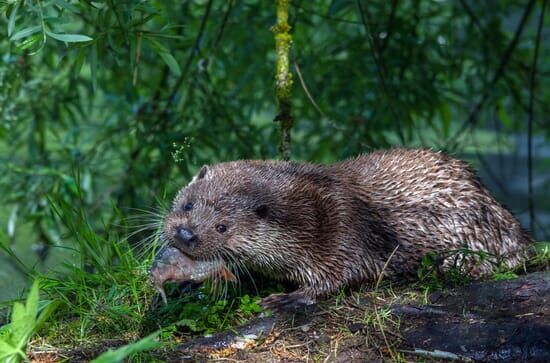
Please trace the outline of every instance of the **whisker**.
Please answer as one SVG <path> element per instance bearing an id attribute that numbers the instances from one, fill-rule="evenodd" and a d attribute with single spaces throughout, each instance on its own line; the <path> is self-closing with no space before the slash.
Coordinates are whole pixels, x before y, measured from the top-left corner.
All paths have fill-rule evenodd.
<path id="1" fill-rule="evenodd" d="M 145 231 L 149 231 L 157 228 L 142 227 L 140 228 L 139 228 L 122 239 L 122 241 L 127 241 L 131 238 L 140 233 Z M 143 238 L 146 239 L 150 237 L 150 236 Z M 154 237 L 154 234 L 153 235 Z"/>
<path id="2" fill-rule="evenodd" d="M 139 241 L 134 244 L 134 248 L 138 250 L 138 258 L 142 259 L 148 254 L 152 252 L 152 250 L 160 246 L 161 248 L 165 244 L 163 241 L 164 234 L 160 228 L 157 228 L 155 232 Z"/>
<path id="3" fill-rule="evenodd" d="M 161 209 L 157 207 L 153 207 L 149 210 L 132 207 L 123 207 L 125 208 L 120 208 L 130 211 L 135 211 L 153 215 L 161 216 L 165 215 L 167 211 L 169 210 L 165 208 Z"/>

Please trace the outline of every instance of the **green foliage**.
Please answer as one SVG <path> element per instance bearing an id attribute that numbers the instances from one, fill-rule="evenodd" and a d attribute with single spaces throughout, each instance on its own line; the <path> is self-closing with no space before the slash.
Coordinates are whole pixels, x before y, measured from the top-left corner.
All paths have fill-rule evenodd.
<path id="1" fill-rule="evenodd" d="M 233 293 L 231 297 L 222 300 L 209 293 L 213 288 L 207 285 L 178 299 L 171 299 L 167 307 L 152 309 L 151 304 L 156 294 L 148 275 L 155 248 L 147 249 L 141 258 L 137 257 L 134 249 L 130 248 L 127 240 L 120 241 L 115 237 L 104 238 L 94 232 L 81 208 L 68 203 L 61 198 L 50 203 L 50 208 L 69 235 L 77 241 L 75 249 L 77 263 L 64 263 L 64 271 L 52 271 L 41 278 L 44 293 L 51 298 L 61 302 L 63 308 L 58 310 L 48 328 L 43 330 L 43 337 L 52 342 L 74 343 L 83 340 L 93 343 L 106 337 L 119 336 L 138 336 L 148 329 L 147 320 L 155 320 L 154 330 L 162 329 L 163 340 L 170 341 L 172 336 L 182 329 L 198 333 L 211 333 L 240 324 L 260 312 L 259 298 L 246 295 L 240 297 Z M 152 342 L 160 333 L 141 341 L 102 355 L 98 361 L 117 361 L 135 353 L 156 348 L 158 344 Z M 34 311 L 38 291 L 33 286 L 27 305 L 27 311 Z M 21 320 L 17 303 L 14 312 L 14 322 Z M 28 338 L 12 335 L 9 341 Z M 44 312 L 39 319 L 40 324 L 47 316 Z M 24 347 L 27 341 L 22 339 L 20 345 Z M 76 193 L 81 194 L 77 186 Z"/>
<path id="2" fill-rule="evenodd" d="M 226 300 L 220 300 L 211 305 L 204 306 L 201 301 L 195 302 L 189 302 L 183 305 L 183 312 L 182 314 L 183 318 L 176 324 L 182 326 L 186 326 L 194 332 L 200 332 L 211 333 L 221 327 L 225 327 L 225 322 L 227 319 L 227 309 L 228 305 Z"/>
<path id="3" fill-rule="evenodd" d="M 271 28 L 276 22 L 275 6 L 259 1 L 78 1 L 68 0 L 34 1 L 11 0 L 0 2 L 0 150 L 0 244 L 2 263 L 24 277 L 42 275 L 42 294 L 63 304 L 42 334 L 53 342 L 93 343 L 106 336 L 132 334 L 132 338 L 160 329 L 167 340 L 181 332 L 207 333 L 235 325 L 259 312 L 258 298 L 234 292 L 221 301 L 203 289 L 172 300 L 155 315 L 151 313 L 154 290 L 148 282 L 148 269 L 156 246 L 155 233 L 170 198 L 204 164 L 243 158 L 277 158 L 280 135 L 276 122 L 275 45 Z M 326 162 L 393 145 L 422 146 L 477 153 L 511 150 L 516 146 L 510 137 L 527 131 L 528 76 L 534 50 L 534 22 L 542 10 L 538 1 L 512 52 L 506 56 L 526 4 L 519 0 L 483 2 L 415 1 L 363 1 L 360 13 L 356 1 L 322 0 L 315 3 L 290 2 L 288 23 L 292 27 L 289 66 L 293 79 L 291 101 L 295 123 L 292 129 L 292 159 Z M 548 138 L 550 91 L 543 79 L 549 73 L 550 53 L 541 46 L 535 85 L 533 135 Z M 440 276 L 436 258 L 426 257 L 418 277 L 428 289 L 466 281 L 461 269 Z M 548 264 L 547 251 L 533 256 L 533 263 Z M 144 327 L 151 314 L 157 318 L 153 329 Z M 27 343 L 20 337 L 8 343 L 14 347 Z M 506 64 L 497 80 L 492 82 L 504 59 Z M 478 104 L 478 115 L 468 122 Z"/>
<path id="4" fill-rule="evenodd" d="M 491 277 L 495 280 L 504 280 L 517 278 L 518 269 L 513 269 L 502 267 L 500 261 L 495 259 L 492 255 L 484 251 L 476 251 L 465 248 L 461 248 L 457 250 L 453 250 L 441 253 L 430 252 L 423 256 L 420 266 L 417 270 L 418 283 L 421 289 L 424 290 L 425 295 L 432 291 L 455 286 L 465 284 L 471 281 L 472 277 L 470 273 L 478 266 L 485 264 L 491 264 L 494 272 Z M 523 272 L 527 269 L 530 271 L 535 271 L 541 269 L 547 269 L 550 264 L 550 243 L 546 242 L 536 242 L 527 249 L 523 268 Z"/>
<path id="5" fill-rule="evenodd" d="M 60 199 L 49 206 L 71 236 L 77 241 L 76 252 L 72 262 L 64 264 L 64 271 L 53 272 L 44 277 L 44 292 L 64 302 L 64 314 L 58 317 L 60 322 L 68 324 L 74 335 L 81 338 L 95 334 L 123 334 L 129 331 L 139 331 L 144 311 L 153 292 L 148 275 L 148 267 L 154 254 L 154 249 L 149 249 L 141 259 L 137 258 L 136 253 L 125 240 L 121 241 L 114 236 L 104 238 L 93 231 L 83 210 Z"/>
<path id="6" fill-rule="evenodd" d="M 234 293 L 222 299 L 217 298 L 209 293 L 211 286 L 203 286 L 199 290 L 192 292 L 188 292 L 184 296 L 177 299 L 171 298 L 168 303 L 168 305 L 161 308 L 151 316 L 147 318 L 158 323 L 158 321 L 165 331 L 175 331 L 183 329 L 194 333 L 209 334 L 239 325 L 261 312 L 261 308 L 259 304 L 260 297 L 251 297 L 247 294 L 240 296 Z"/>
<path id="7" fill-rule="evenodd" d="M 125 359 L 131 355 L 140 352 L 151 350 L 159 347 L 161 345 L 157 340 L 159 333 L 154 333 L 139 340 L 139 341 L 126 345 L 115 350 L 110 350 L 102 354 L 98 357 L 91 362 L 93 363 L 114 363 L 125 362 Z"/>
<path id="8" fill-rule="evenodd" d="M 49 317 L 58 305 L 55 301 L 47 301 L 40 306 L 39 301 L 39 286 L 38 281 L 35 281 L 30 290 L 25 305 L 19 302 L 15 302 L 12 309 L 12 315 L 10 323 L 0 328 L 0 361 L 8 363 L 19 362 L 26 359 L 25 349 L 30 339 Z"/>
<path id="9" fill-rule="evenodd" d="M 255 314 L 261 313 L 262 309 L 259 304 L 260 299 L 256 297 L 257 298 L 252 298 L 247 294 L 243 295 L 240 299 L 239 311 L 243 314 L 245 318 L 248 318 Z"/>
<path id="10" fill-rule="evenodd" d="M 533 266 L 537 266 L 546 267 L 550 266 L 550 242 L 544 241 L 538 241 L 533 244 L 530 258 L 527 260 L 527 264 Z"/>
<path id="11" fill-rule="evenodd" d="M 491 263 L 488 258 L 490 255 L 486 252 L 473 250 L 466 248 L 459 248 L 461 249 L 448 251 L 440 253 L 430 252 L 422 257 L 420 266 L 417 270 L 417 276 L 419 280 L 420 287 L 424 290 L 425 294 L 435 290 L 464 284 L 470 282 L 472 278 L 470 273 L 475 267 L 485 263 Z"/>
<path id="12" fill-rule="evenodd" d="M 276 23 L 275 8 L 262 2 L 167 1 L 16 1 L 0 2 L 5 27 L 0 25 L 0 156 L 0 201 L 18 213 L 15 231 L 27 222 L 35 232 L 32 237 L 47 249 L 60 244 L 61 227 L 48 213 L 48 197 L 59 194 L 73 199 L 73 170 L 78 168 L 83 195 L 82 204 L 95 231 L 105 234 L 103 222 L 111 227 L 122 224 L 113 206 L 132 209 L 124 214 L 136 216 L 135 209 L 149 210 L 152 206 L 171 197 L 201 165 L 223 160 L 276 157 L 280 135 L 278 125 L 273 122 L 276 112 L 274 76 L 276 67 L 275 46 L 270 27 Z M 292 107 L 296 123 L 292 130 L 292 158 L 315 161 L 332 161 L 379 147 L 400 144 L 482 152 L 491 147 L 511 148 L 506 134 L 525 131 L 527 82 L 524 73 L 532 58 L 534 28 L 529 22 L 506 64 L 505 73 L 493 87 L 490 83 L 514 35 L 516 19 L 525 8 L 525 1 L 501 0 L 489 3 L 415 1 L 396 6 L 397 2 L 363 2 L 362 18 L 355 1 L 324 0 L 312 5 L 290 2 L 288 23 L 292 26 L 293 47 L 288 61 L 293 78 Z M 540 81 L 534 108 L 540 122 L 534 124 L 535 134 L 545 134 L 550 94 Z M 471 123 L 474 134 L 457 134 L 486 89 L 491 89 L 478 117 Z M 548 71 L 548 53 L 543 51 L 539 60 L 540 78 Z M 502 125 L 499 134 L 485 128 L 493 124 Z M 537 3 L 531 15 L 541 10 Z"/>
<path id="13" fill-rule="evenodd" d="M 517 278 L 518 276 L 517 274 L 511 271 L 505 271 L 501 272 L 495 272 L 492 277 L 493 277 L 493 279 L 497 281 L 502 280 L 508 280 Z"/>

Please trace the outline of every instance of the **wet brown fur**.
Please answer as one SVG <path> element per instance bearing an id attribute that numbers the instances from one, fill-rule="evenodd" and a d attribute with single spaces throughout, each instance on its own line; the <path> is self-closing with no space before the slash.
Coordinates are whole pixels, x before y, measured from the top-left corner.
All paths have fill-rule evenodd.
<path id="1" fill-rule="evenodd" d="M 520 251 L 531 239 L 510 212 L 499 204 L 483 186 L 467 164 L 443 154 L 426 150 L 394 149 L 372 153 L 331 165 L 319 165 L 277 161 L 236 161 L 205 167 L 189 185 L 181 190 L 174 202 L 173 210 L 165 219 L 165 235 L 171 243 L 193 258 L 202 259 L 222 258 L 276 277 L 293 281 L 300 285 L 299 293 L 312 299 L 336 291 L 342 286 L 377 280 L 381 273 L 390 278 L 415 273 L 422 256 L 431 251 L 440 253 L 465 247 L 477 251 L 482 250 L 503 258 L 505 266 L 516 266 L 520 261 Z M 181 246 L 172 236 L 177 225 L 184 225 L 197 233 L 198 241 L 192 249 Z M 484 274 L 491 272 L 491 264 L 482 264 L 475 273 Z M 225 233 L 216 232 L 216 226 L 222 222 L 228 227 Z M 195 203 L 191 211 L 181 210 L 187 202 Z"/>

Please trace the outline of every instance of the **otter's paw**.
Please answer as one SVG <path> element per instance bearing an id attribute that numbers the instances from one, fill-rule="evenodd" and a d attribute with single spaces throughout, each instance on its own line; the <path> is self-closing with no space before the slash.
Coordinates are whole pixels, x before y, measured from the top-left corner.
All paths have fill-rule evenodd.
<path id="1" fill-rule="evenodd" d="M 317 302 L 312 298 L 307 296 L 301 293 L 295 292 L 288 294 L 273 294 L 261 300 L 260 305 L 265 310 L 269 310 L 275 313 L 293 312 L 299 309 L 314 305 Z"/>

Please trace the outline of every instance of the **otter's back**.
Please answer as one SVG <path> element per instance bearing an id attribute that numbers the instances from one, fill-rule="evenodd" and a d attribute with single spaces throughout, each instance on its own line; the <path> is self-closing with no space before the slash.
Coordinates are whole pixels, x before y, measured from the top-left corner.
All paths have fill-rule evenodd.
<path id="1" fill-rule="evenodd" d="M 380 221 L 379 225 L 386 235 L 393 235 L 398 242 L 403 261 L 399 261 L 399 253 L 395 263 L 406 263 L 406 255 L 420 256 L 431 251 L 447 251 L 464 247 L 476 251 L 485 251 L 497 256 L 506 257 L 506 265 L 514 266 L 519 262 L 522 246 L 532 240 L 510 212 L 495 200 L 481 183 L 471 168 L 464 162 L 440 153 L 424 150 L 395 149 L 388 151 L 375 152 L 341 163 L 342 170 L 352 170 L 356 195 L 366 206 L 365 210 L 375 212 Z"/>

